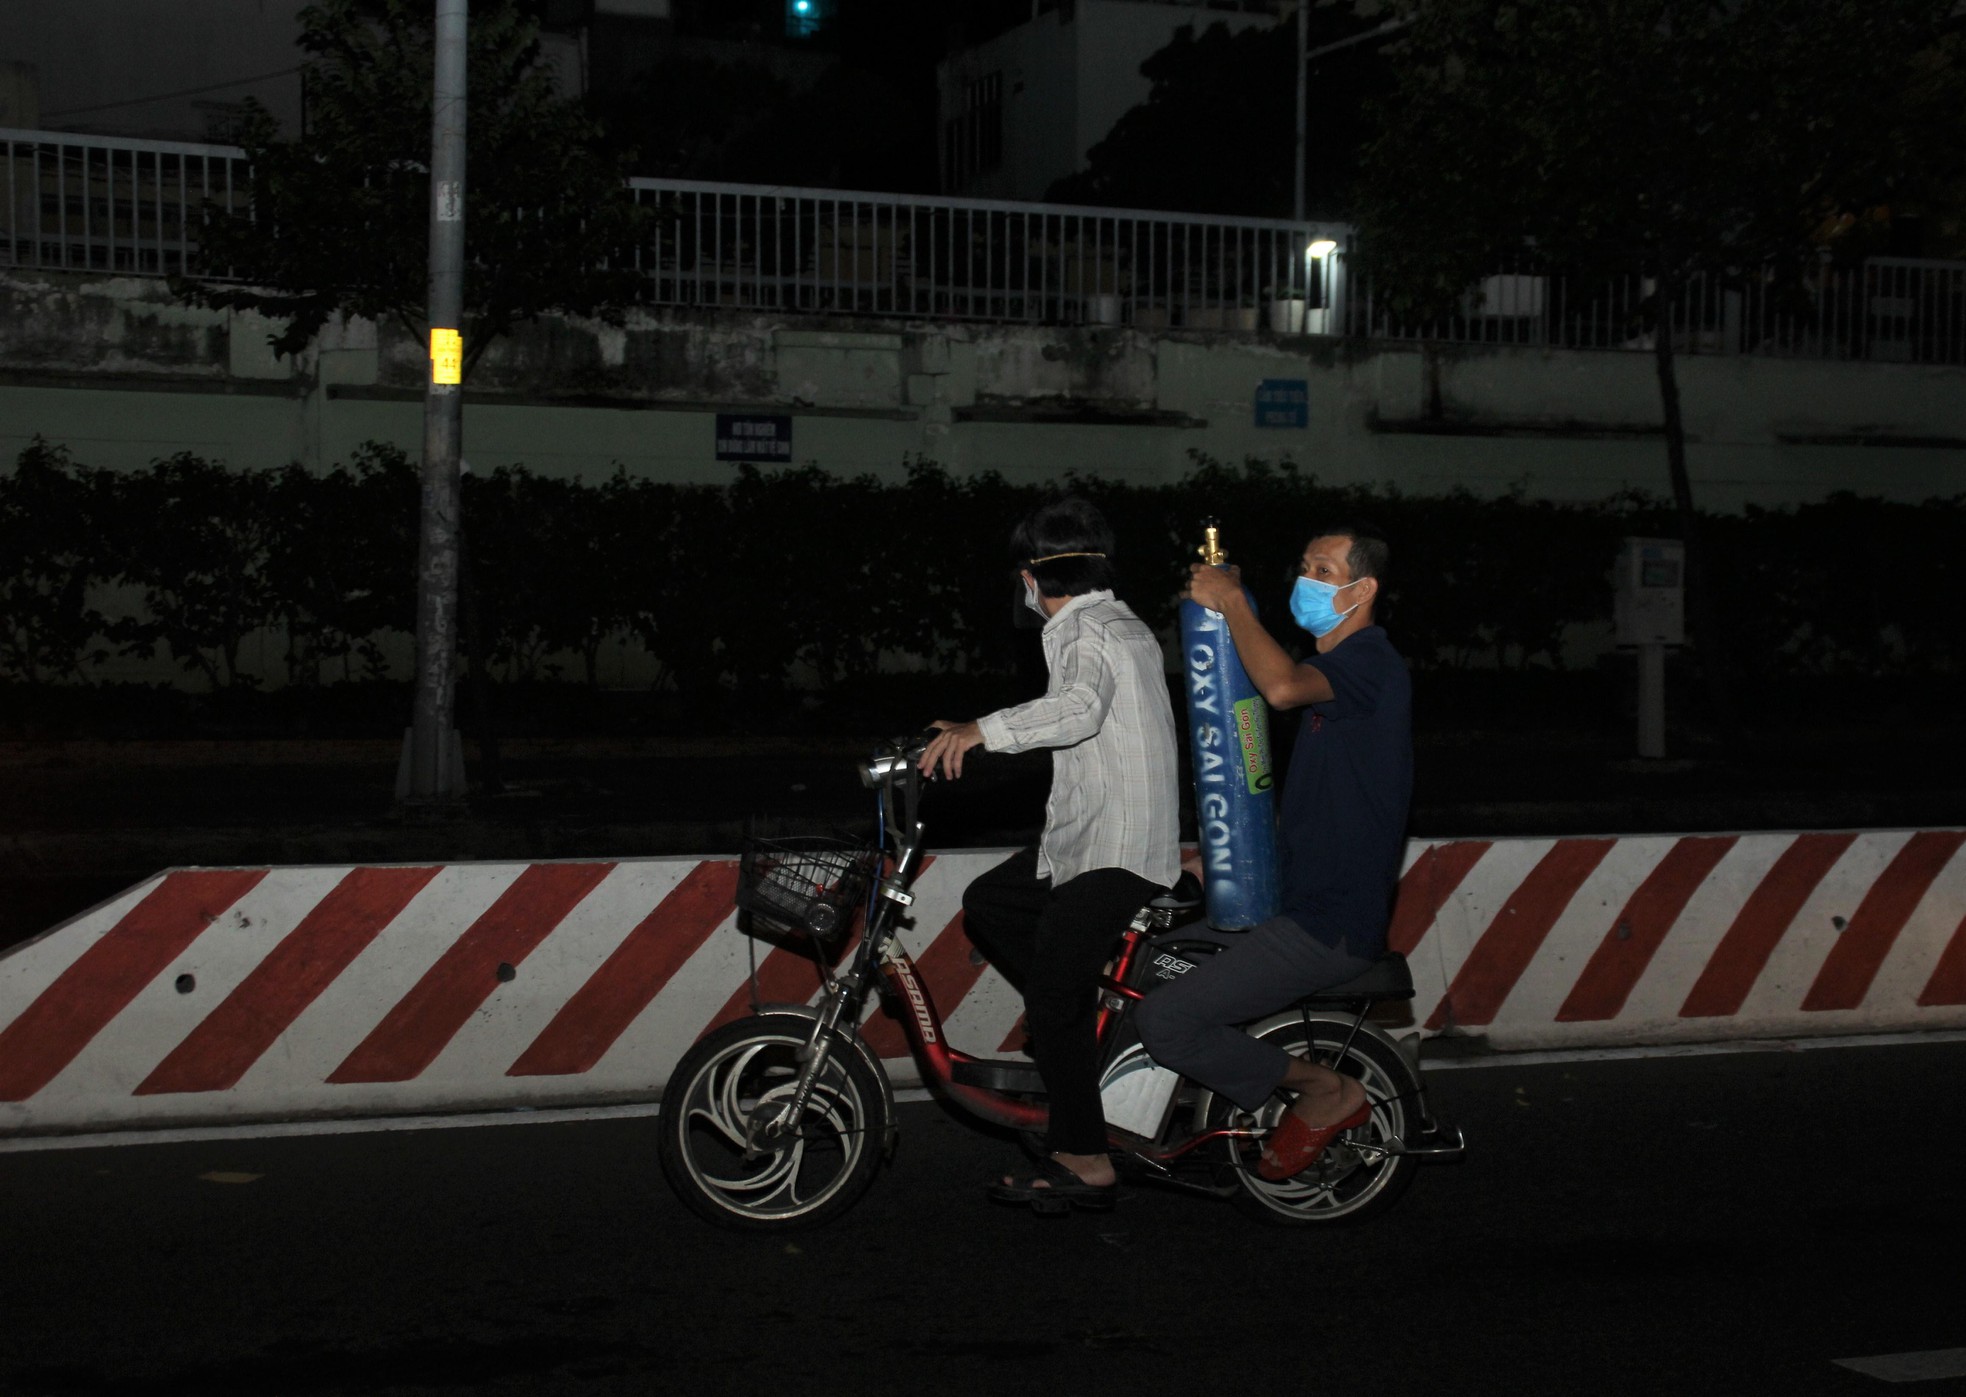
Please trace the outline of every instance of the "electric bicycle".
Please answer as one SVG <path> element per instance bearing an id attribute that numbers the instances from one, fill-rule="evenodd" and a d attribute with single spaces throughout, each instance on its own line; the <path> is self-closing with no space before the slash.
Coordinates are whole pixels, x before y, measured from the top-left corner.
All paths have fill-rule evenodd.
<path id="1" fill-rule="evenodd" d="M 949 1045 L 937 1007 L 899 938 L 924 860 L 920 760 L 926 738 L 885 743 L 859 767 L 860 780 L 876 796 L 878 837 L 867 846 L 825 838 L 749 839 L 741 857 L 737 904 L 758 925 L 828 941 L 841 937 L 864 909 L 864 932 L 837 974 L 817 955 L 824 986 L 815 1004 L 771 1005 L 707 1034 L 676 1064 L 662 1102 L 658 1157 L 682 1203 L 712 1223 L 743 1229 L 789 1229 L 819 1225 L 843 1215 L 867 1192 L 898 1139 L 899 1124 L 888 1074 L 858 1029 L 876 995 L 898 1021 L 930 1091 L 983 1120 L 1021 1132 L 1028 1148 L 1039 1152 L 1048 1112 L 1039 1070 L 1027 1061 L 972 1056 Z M 1255 1172 L 1262 1141 L 1286 1107 L 1277 1096 L 1253 1114 L 1152 1060 L 1131 1024 L 1133 1004 L 1235 942 L 1199 921 L 1200 888 L 1185 874 L 1181 885 L 1143 906 L 1120 937 L 1100 988 L 1101 1088 L 1113 1157 L 1124 1182 L 1158 1184 L 1228 1200 L 1272 1223 L 1313 1226 L 1350 1223 L 1390 1207 L 1408 1186 L 1418 1163 L 1459 1160 L 1467 1148 L 1461 1132 L 1434 1119 L 1416 1066 L 1417 1037 L 1399 1043 L 1369 1018 L 1376 1006 L 1412 998 L 1413 986 L 1403 956 L 1389 952 L 1358 977 L 1245 1027 L 1250 1034 L 1360 1080 L 1373 1107 L 1367 1123 L 1341 1134 L 1303 1173 L 1273 1183 Z"/>

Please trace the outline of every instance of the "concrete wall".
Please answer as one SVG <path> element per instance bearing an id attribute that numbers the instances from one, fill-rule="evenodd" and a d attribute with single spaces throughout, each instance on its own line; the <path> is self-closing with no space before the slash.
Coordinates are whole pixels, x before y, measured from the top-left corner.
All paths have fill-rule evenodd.
<path id="1" fill-rule="evenodd" d="M 792 417 L 794 462 L 900 479 L 907 456 L 921 453 L 960 473 L 994 469 L 1017 481 L 1052 481 L 1074 472 L 1149 482 L 1179 478 L 1196 450 L 1220 459 L 1291 457 L 1329 483 L 1387 483 L 1411 492 L 1526 490 L 1543 498 L 1593 500 L 1622 489 L 1666 490 L 1656 385 L 1649 354 L 1470 347 L 1436 349 L 1233 332 L 874 321 L 707 311 L 635 314 L 623 328 L 553 319 L 493 348 L 478 368 L 466 408 L 466 455 L 479 470 L 519 462 L 539 471 L 598 480 L 619 465 L 650 479 L 720 482 L 735 469 L 714 459 L 717 412 L 769 412 Z M 335 325 L 298 360 L 274 357 L 259 318 L 183 307 L 156 280 L 19 275 L 0 278 L 0 457 L 8 460 L 38 432 L 97 466 L 131 468 L 186 448 L 245 467 L 335 463 L 370 438 L 420 448 L 423 345 L 397 326 Z M 1696 491 L 1714 509 L 1795 504 L 1841 488 L 1909 501 L 1966 491 L 1966 369 L 1695 355 L 1680 361 Z M 1306 427 L 1257 428 L 1253 407 L 1259 383 L 1302 379 L 1309 397 Z"/>

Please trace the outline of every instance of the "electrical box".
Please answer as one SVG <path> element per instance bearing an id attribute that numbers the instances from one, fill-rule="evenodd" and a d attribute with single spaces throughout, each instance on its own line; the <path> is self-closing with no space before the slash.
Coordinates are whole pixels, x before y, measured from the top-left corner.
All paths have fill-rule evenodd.
<path id="1" fill-rule="evenodd" d="M 1617 645 L 1684 645 L 1684 545 L 1676 540 L 1632 537 L 1624 539 L 1614 582 L 1614 617 Z"/>

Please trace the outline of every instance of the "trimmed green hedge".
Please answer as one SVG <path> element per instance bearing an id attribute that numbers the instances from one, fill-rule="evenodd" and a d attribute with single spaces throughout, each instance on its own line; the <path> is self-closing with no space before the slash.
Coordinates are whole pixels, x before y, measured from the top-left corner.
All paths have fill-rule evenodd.
<path id="1" fill-rule="evenodd" d="M 1013 675 L 1019 663 L 1005 543 L 1011 524 L 1046 493 L 990 474 L 957 479 L 930 461 L 910 461 L 904 484 L 834 477 L 810 466 L 766 475 L 744 467 L 727 486 L 657 484 L 619 474 L 596 485 L 545 477 L 515 466 L 465 480 L 466 635 L 493 675 L 513 684 L 563 677 L 597 687 L 603 646 L 624 638 L 649 652 L 660 689 L 691 699 L 724 693 L 763 699 L 786 688 L 853 689 L 896 667 L 979 677 Z M 217 692 L 255 686 L 239 662 L 246 638 L 269 628 L 286 637 L 285 678 L 294 687 L 386 678 L 385 641 L 412 625 L 416 470 L 396 448 L 370 444 L 332 471 L 234 470 L 185 452 L 133 473 L 92 469 L 38 440 L 0 481 L 0 677 L 27 686 L 84 681 L 109 654 L 165 655 Z M 1306 534 L 1322 520 L 1376 523 L 1394 543 L 1391 627 L 1419 669 L 1562 668 L 1571 629 L 1610 617 L 1609 569 L 1621 535 L 1673 533 L 1664 504 L 1635 494 L 1586 505 L 1324 485 L 1288 464 L 1227 465 L 1198 456 L 1188 476 L 1167 487 L 1071 480 L 1109 514 L 1118 533 L 1124 592 L 1151 624 L 1168 627 L 1202 516 L 1216 515 L 1261 604 L 1277 612 Z M 1966 546 L 1966 496 L 1908 506 L 1841 493 L 1817 504 L 1707 519 L 1716 588 L 1747 676 L 1879 676 L 1959 672 L 1963 638 L 1953 613 Z"/>

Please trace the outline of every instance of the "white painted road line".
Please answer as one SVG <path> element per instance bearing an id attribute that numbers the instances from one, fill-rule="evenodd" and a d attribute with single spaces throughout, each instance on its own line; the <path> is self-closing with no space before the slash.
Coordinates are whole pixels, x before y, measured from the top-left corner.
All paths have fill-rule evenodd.
<path id="1" fill-rule="evenodd" d="M 1897 1383 L 1936 1380 L 1966 1376 L 1966 1347 L 1833 1360 L 1835 1364 L 1883 1381 Z"/>

